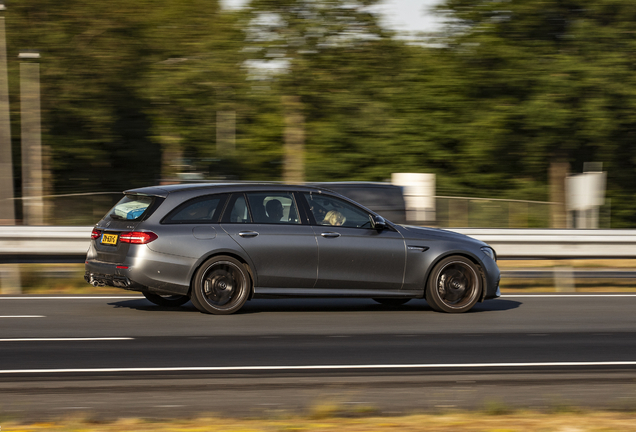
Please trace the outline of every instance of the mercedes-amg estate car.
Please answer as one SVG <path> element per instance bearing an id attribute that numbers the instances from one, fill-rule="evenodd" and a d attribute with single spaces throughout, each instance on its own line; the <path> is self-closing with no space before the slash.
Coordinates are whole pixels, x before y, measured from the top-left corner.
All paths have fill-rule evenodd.
<path id="1" fill-rule="evenodd" d="M 465 312 L 481 301 L 499 296 L 499 271 L 494 250 L 485 243 L 457 233 L 436 229 L 397 225 L 351 200 L 326 188 L 275 184 L 184 184 L 141 188 L 125 191 L 123 197 L 94 227 L 86 261 L 86 281 L 96 286 L 107 285 L 141 292 L 153 303 L 165 306 L 179 306 L 190 300 L 201 313 L 230 314 L 240 309 L 250 298 L 297 297 L 367 297 L 388 305 L 401 305 L 414 298 L 424 298 L 434 310 L 448 312 Z"/>

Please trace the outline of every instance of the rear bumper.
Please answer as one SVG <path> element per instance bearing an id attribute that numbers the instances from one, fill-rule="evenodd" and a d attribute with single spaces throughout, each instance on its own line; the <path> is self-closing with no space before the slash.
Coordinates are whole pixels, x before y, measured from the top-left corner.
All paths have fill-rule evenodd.
<path id="1" fill-rule="evenodd" d="M 152 253 L 147 253 L 144 259 L 127 257 L 122 263 L 116 263 L 101 261 L 88 256 L 85 262 L 85 274 L 84 279 L 89 283 L 95 286 L 110 286 L 129 290 L 164 294 L 187 295 L 189 291 L 189 285 L 186 272 L 190 269 L 190 262 L 173 265 L 165 258 L 173 258 L 169 256 L 163 256 L 156 260 Z M 171 272 L 176 267 L 179 271 Z"/>
<path id="2" fill-rule="evenodd" d="M 127 289 L 132 290 L 140 291 L 144 287 L 131 281 L 126 277 L 117 276 L 95 273 L 85 272 L 84 278 L 88 283 L 94 286 L 109 286 Z"/>
<path id="3" fill-rule="evenodd" d="M 135 282 L 130 279 L 128 274 L 123 273 L 129 269 L 119 269 L 117 264 L 107 263 L 93 260 L 89 261 L 85 261 L 85 269 L 86 269 L 84 277 L 85 281 L 94 286 L 109 286 L 138 291 L 146 290 L 145 286 Z"/>

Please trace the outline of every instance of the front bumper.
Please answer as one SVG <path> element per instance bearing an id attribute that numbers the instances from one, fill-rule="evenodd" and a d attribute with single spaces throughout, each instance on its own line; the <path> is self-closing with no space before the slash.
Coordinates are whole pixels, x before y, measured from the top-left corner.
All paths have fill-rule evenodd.
<path id="1" fill-rule="evenodd" d="M 500 297 L 500 291 L 499 287 L 500 281 L 500 271 L 495 261 L 488 259 L 484 259 L 482 263 L 485 274 L 485 288 L 482 299 L 483 300 L 491 299 Z"/>

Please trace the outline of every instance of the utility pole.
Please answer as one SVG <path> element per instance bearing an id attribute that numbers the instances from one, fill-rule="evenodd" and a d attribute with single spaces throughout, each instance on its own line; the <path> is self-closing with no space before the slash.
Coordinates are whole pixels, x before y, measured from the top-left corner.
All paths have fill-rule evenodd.
<path id="1" fill-rule="evenodd" d="M 14 194 L 12 148 L 10 124 L 10 114 L 8 84 L 5 23 L 4 17 L 0 15 L 0 225 L 15 225 L 15 209 Z M 19 264 L 5 264 L 0 267 L 0 294 L 21 294 L 21 276 Z M 4 0 L 0 0 L 0 13 L 6 10 Z"/>
<path id="2" fill-rule="evenodd" d="M 23 60 L 20 64 L 21 123 L 22 147 L 22 185 L 23 207 L 23 220 L 25 225 L 44 225 L 43 178 L 40 109 L 40 76 L 39 65 L 37 61 L 40 57 L 39 53 L 31 51 L 19 53 L 19 58 Z"/>
<path id="3" fill-rule="evenodd" d="M 230 157 L 234 155 L 235 148 L 236 112 L 234 111 L 217 111 L 216 140 L 217 156 L 223 158 Z"/>
<path id="4" fill-rule="evenodd" d="M 549 198 L 552 204 L 550 206 L 550 228 L 564 228 L 568 227 L 566 206 L 566 179 L 568 176 L 570 166 L 568 162 L 564 160 L 558 160 L 550 162 L 549 173 Z"/>
<path id="5" fill-rule="evenodd" d="M 8 82 L 5 25 L 4 17 L 0 15 L 0 225 L 15 225 L 15 217 L 14 190 L 13 175 L 12 150 Z M 0 0 L 0 12 L 6 10 L 3 0 Z"/>
<path id="6" fill-rule="evenodd" d="M 282 100 L 285 118 L 284 147 L 285 153 L 283 179 L 286 184 L 302 183 L 304 180 L 304 158 L 305 130 L 304 117 L 302 113 L 302 104 L 299 96 L 283 96 Z"/>

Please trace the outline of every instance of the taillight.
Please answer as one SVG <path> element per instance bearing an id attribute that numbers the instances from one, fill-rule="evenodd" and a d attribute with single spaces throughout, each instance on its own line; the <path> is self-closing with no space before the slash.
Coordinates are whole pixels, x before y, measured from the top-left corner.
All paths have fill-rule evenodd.
<path id="1" fill-rule="evenodd" d="M 140 232 L 134 231 L 132 232 L 125 232 L 120 235 L 120 242 L 126 243 L 137 244 L 146 244 L 151 242 L 157 239 L 159 237 L 155 233 L 151 232 Z"/>
<path id="2" fill-rule="evenodd" d="M 98 239 L 101 235 L 101 231 L 97 230 L 98 229 L 93 229 L 91 234 L 91 238 L 94 240 Z"/>

